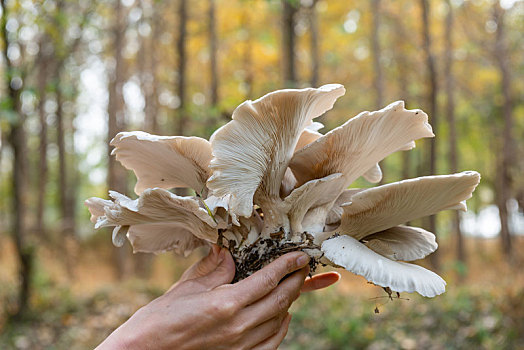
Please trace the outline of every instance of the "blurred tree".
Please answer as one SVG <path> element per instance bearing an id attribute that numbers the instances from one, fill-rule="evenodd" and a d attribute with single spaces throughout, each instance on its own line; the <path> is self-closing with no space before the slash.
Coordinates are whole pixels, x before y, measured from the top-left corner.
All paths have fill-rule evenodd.
<path id="1" fill-rule="evenodd" d="M 5 90 L 7 94 L 2 101 L 7 108 L 2 112 L 8 116 L 9 128 L 8 141 L 13 153 L 12 180 L 12 234 L 14 241 L 19 265 L 18 274 L 18 280 L 20 284 L 18 294 L 18 304 L 14 316 L 22 316 L 27 312 L 31 295 L 34 253 L 34 248 L 29 242 L 27 222 L 27 203 L 28 199 L 27 186 L 27 151 L 25 125 L 26 117 L 22 111 L 20 97 L 24 87 L 25 77 L 26 72 L 15 65 L 9 54 L 10 45 L 17 45 L 8 30 L 9 9 L 5 0 L 0 0 L 1 17 L 0 24 L 1 37 L 3 42 L 2 59 L 6 68 L 4 75 Z"/>
<path id="2" fill-rule="evenodd" d="M 457 134 L 455 118 L 455 85 L 453 67 L 453 60 L 454 48 L 453 39 L 454 23 L 453 6 L 450 0 L 446 0 L 447 8 L 447 12 L 445 20 L 445 42 L 444 71 L 446 102 L 446 111 L 449 133 L 449 149 L 448 153 L 449 169 L 452 174 L 458 172 L 457 147 Z M 466 253 L 464 245 L 464 240 L 460 225 L 460 213 L 456 210 L 453 214 L 453 230 L 456 235 L 457 245 L 457 260 L 464 263 L 466 260 Z"/>
<path id="3" fill-rule="evenodd" d="M 437 98 L 438 91 L 437 80 L 437 74 L 435 66 L 435 62 L 432 45 L 432 39 L 430 31 L 430 20 L 431 16 L 430 7 L 430 2 L 427 0 L 420 0 L 422 17 L 423 50 L 424 50 L 426 62 L 426 68 L 428 76 L 428 82 L 426 94 L 426 105 L 428 108 L 429 119 L 434 131 L 438 131 Z M 437 148 L 435 137 L 430 139 L 429 146 L 429 154 L 423 172 L 427 175 L 436 174 Z M 428 217 L 427 229 L 436 234 L 436 215 Z M 440 266 L 438 251 L 430 255 L 430 260 L 435 269 L 439 270 Z"/>
<path id="4" fill-rule="evenodd" d="M 249 19 L 250 14 L 249 10 L 246 10 L 241 13 L 241 20 L 240 18 L 241 27 L 246 33 L 244 41 L 242 57 L 242 65 L 245 72 L 245 76 L 244 80 L 245 86 L 245 94 L 244 99 L 248 100 L 253 98 L 254 71 L 253 64 L 254 66 L 253 57 L 253 50 L 254 50 L 252 41 L 253 41 L 251 29 L 249 25 Z M 224 119 L 229 120 L 229 115 L 226 115 Z"/>
<path id="5" fill-rule="evenodd" d="M 141 15 L 138 25 L 140 48 L 136 58 L 136 67 L 139 78 L 141 90 L 145 102 L 144 111 L 143 130 L 155 134 L 158 132 L 156 90 L 157 79 L 156 78 L 156 70 L 157 60 L 156 45 L 157 37 L 151 31 L 156 32 L 159 24 L 156 23 L 157 12 L 155 4 L 148 3 L 144 0 L 140 0 L 137 4 L 137 7 L 140 11 Z M 151 274 L 152 264 L 152 258 L 151 254 L 138 252 L 133 254 L 134 271 L 138 277 L 145 279 L 149 278 Z M 149 30 L 144 29 L 149 27 Z"/>
<path id="6" fill-rule="evenodd" d="M 409 77 L 411 63 L 406 53 L 410 48 L 406 47 L 408 42 L 408 35 L 402 19 L 398 14 L 394 13 L 390 11 L 384 14 L 388 19 L 388 26 L 392 28 L 391 32 L 393 37 L 390 42 L 393 47 L 391 50 L 396 70 L 395 71 L 395 81 L 396 85 L 395 98 L 404 100 L 406 104 L 406 108 L 410 108 L 410 102 L 412 98 L 409 90 L 410 84 Z M 412 164 L 413 152 L 407 151 L 402 152 L 401 173 L 401 178 L 405 179 L 413 177 L 412 169 Z"/>
<path id="7" fill-rule="evenodd" d="M 187 0 L 179 0 L 178 5 L 178 36 L 176 42 L 176 49 L 177 65 L 176 69 L 177 75 L 176 93 L 179 99 L 179 104 L 176 112 L 176 130 L 175 135 L 185 135 L 189 132 L 188 128 L 190 120 L 188 115 L 186 98 L 187 92 L 186 79 L 187 81 L 187 33 L 188 17 Z M 178 188 L 175 192 L 179 195 L 187 195 L 188 191 L 184 188 Z"/>
<path id="8" fill-rule="evenodd" d="M 311 67 L 310 66 L 311 74 L 310 83 L 312 87 L 317 87 L 319 84 L 320 57 L 319 38 L 318 18 L 317 9 L 317 4 L 318 0 L 312 0 L 310 6 L 308 10 L 309 16 L 310 38 L 310 45 Z"/>
<path id="9" fill-rule="evenodd" d="M 380 42 L 380 38 L 381 14 L 380 0 L 372 0 L 370 3 L 370 8 L 372 16 L 371 41 L 372 55 L 374 76 L 373 79 L 373 86 L 375 91 L 376 99 L 374 108 L 378 109 L 384 107 L 384 83 L 382 66 L 380 61 L 382 56 Z M 385 179 L 386 163 L 385 159 L 379 163 L 383 174 L 380 183 L 384 183 Z"/>
<path id="10" fill-rule="evenodd" d="M 74 117 L 66 118 L 64 106 L 70 96 L 64 92 L 68 84 L 64 76 L 72 73 L 67 71 L 64 63 L 77 52 L 82 41 L 82 33 L 90 19 L 96 7 L 95 1 L 84 7 L 74 3 L 61 3 L 56 9 L 53 15 L 53 34 L 62 33 L 73 28 L 78 28 L 80 33 L 69 40 L 63 35 L 53 35 L 53 47 L 51 61 L 49 67 L 41 67 L 41 69 L 47 70 L 52 84 L 52 88 L 55 94 L 56 110 L 55 114 L 56 142 L 58 153 L 58 198 L 60 218 L 60 241 L 63 245 L 64 259 L 66 270 L 70 279 L 74 279 L 74 271 L 77 259 L 76 254 L 77 249 L 76 222 L 75 217 L 76 211 L 77 191 L 76 180 L 77 174 L 74 159 L 68 159 L 66 142 L 67 134 L 71 137 L 70 147 L 74 149 Z M 63 20 L 64 13 L 71 12 L 78 12 L 78 21 L 74 21 L 70 18 L 67 20 Z M 66 119 L 70 119 L 68 124 Z"/>
<path id="11" fill-rule="evenodd" d="M 295 50 L 296 48 L 295 19 L 298 9 L 299 4 L 298 1 L 286 0 L 282 0 L 282 49 L 283 85 L 286 87 L 296 87 L 298 83 L 296 72 L 296 54 Z"/>
<path id="12" fill-rule="evenodd" d="M 37 59 L 38 71 L 37 83 L 38 99 L 38 110 L 40 126 L 39 139 L 40 137 L 39 151 L 40 155 L 38 169 L 37 203 L 36 218 L 36 224 L 35 231 L 41 236 L 45 237 L 46 233 L 44 219 L 44 213 L 46 189 L 48 183 L 47 144 L 48 146 L 47 115 L 45 110 L 46 92 L 48 81 L 48 68 L 51 60 L 52 50 L 49 37 L 44 33 L 41 38 L 39 54 Z"/>
<path id="13" fill-rule="evenodd" d="M 110 140 L 119 132 L 125 130 L 126 126 L 125 113 L 125 106 L 123 96 L 123 86 L 126 81 L 123 54 L 125 43 L 126 16 L 122 7 L 121 0 L 114 0 L 113 6 L 112 49 L 111 51 L 114 58 L 114 69 L 110 72 L 109 79 L 108 125 L 108 170 L 107 185 L 109 189 L 125 194 L 127 191 L 127 174 L 125 169 L 116 160 L 111 154 L 112 148 L 109 144 Z M 117 278 L 121 279 L 127 274 L 126 267 L 126 248 L 114 248 L 114 255 L 116 272 Z"/>
<path id="14" fill-rule="evenodd" d="M 212 108 L 216 109 L 218 105 L 219 97 L 218 91 L 219 81 L 219 74 L 217 64 L 217 50 L 218 44 L 217 40 L 216 15 L 215 4 L 215 0 L 209 0 L 208 17 L 208 26 L 210 65 L 210 104 Z"/>
<path id="15" fill-rule="evenodd" d="M 159 110 L 158 101 L 158 87 L 159 83 L 158 76 L 158 67 L 159 63 L 158 50 L 158 39 L 162 31 L 162 22 L 160 19 L 160 15 L 163 4 L 155 1 L 150 6 L 150 17 L 147 19 L 151 29 L 151 34 L 147 36 L 143 35 L 141 40 L 143 49 L 141 52 L 146 52 L 149 54 L 141 54 L 146 62 L 146 70 L 145 77 L 142 82 L 143 93 L 145 97 L 145 130 L 155 134 L 159 132 L 158 117 Z"/>
<path id="16" fill-rule="evenodd" d="M 186 114 L 186 96 L 187 52 L 186 46 L 187 36 L 187 23 L 188 19 L 187 10 L 187 0 L 178 0 L 178 35 L 176 43 L 177 63 L 177 77 L 176 92 L 180 102 L 177 111 L 177 126 L 175 132 L 176 135 L 185 135 L 187 131 L 188 118 Z"/>
<path id="17" fill-rule="evenodd" d="M 380 42 L 380 35 L 379 35 L 381 23 L 381 13 L 380 0 L 372 0 L 370 3 L 370 8 L 372 16 L 371 42 L 374 76 L 373 81 L 373 85 L 376 97 L 375 108 L 382 108 L 384 103 L 384 83 L 382 66 L 380 60 L 382 56 Z"/>
<path id="18" fill-rule="evenodd" d="M 494 22 L 496 26 L 493 54 L 500 77 L 500 87 L 503 99 L 502 104 L 503 129 L 501 142 L 502 148 L 498 158 L 500 164 L 497 168 L 496 197 L 501 226 L 500 232 L 503 251 L 508 258 L 512 258 L 512 246 L 508 212 L 508 203 L 511 196 L 511 178 L 512 168 L 514 164 L 514 148 L 512 131 L 514 126 L 513 117 L 512 75 L 509 63 L 510 55 L 508 51 L 507 45 L 505 21 L 505 10 L 501 8 L 500 3 L 496 0 L 493 5 L 492 14 Z"/>

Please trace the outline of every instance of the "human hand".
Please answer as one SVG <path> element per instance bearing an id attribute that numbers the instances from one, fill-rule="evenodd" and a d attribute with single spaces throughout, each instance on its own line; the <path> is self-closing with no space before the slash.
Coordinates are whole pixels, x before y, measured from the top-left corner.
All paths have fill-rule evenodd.
<path id="1" fill-rule="evenodd" d="M 186 270 L 178 281 L 170 289 L 174 288 L 178 284 L 186 280 L 200 278 L 212 272 L 217 266 L 215 257 L 219 255 L 220 249 L 217 245 L 213 245 L 208 256 L 199 261 Z M 340 273 L 333 271 L 317 274 L 307 278 L 304 283 L 301 289 L 301 292 L 308 292 L 325 288 L 337 282 L 340 278 Z"/>
<path id="2" fill-rule="evenodd" d="M 301 287 L 311 290 L 334 283 L 333 276 L 309 279 L 306 285 L 303 280 L 309 271 L 307 265 L 309 258 L 304 253 L 296 252 L 287 254 L 251 276 L 233 285 L 228 284 L 233 279 L 235 271 L 234 263 L 228 251 L 214 246 L 209 255 L 186 271 L 178 282 L 165 294 L 139 310 L 135 314 L 100 345 L 98 349 L 112 349 L 116 348 L 139 349 L 275 349 L 285 337 L 291 317 L 287 311 L 292 302 L 298 297 Z M 288 274 L 287 278 L 281 281 Z"/>

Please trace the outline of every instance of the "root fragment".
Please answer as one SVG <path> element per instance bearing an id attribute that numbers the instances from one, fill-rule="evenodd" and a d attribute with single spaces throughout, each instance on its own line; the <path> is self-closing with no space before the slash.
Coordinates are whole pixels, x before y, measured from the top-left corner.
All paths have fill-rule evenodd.
<path id="1" fill-rule="evenodd" d="M 234 245 L 234 241 L 231 241 L 228 249 L 231 253 L 235 262 L 236 268 L 236 273 L 232 283 L 234 283 L 246 278 L 286 253 L 294 251 L 305 251 L 311 258 L 309 264 L 310 268 L 310 272 L 314 272 L 319 262 L 321 255 L 319 246 L 313 243 L 313 237 L 306 233 L 302 233 L 300 242 L 294 241 L 286 240 L 284 234 L 274 233 L 271 238 L 260 238 L 251 245 L 238 247 Z M 312 252 L 316 252 L 320 254 L 312 256 Z"/>

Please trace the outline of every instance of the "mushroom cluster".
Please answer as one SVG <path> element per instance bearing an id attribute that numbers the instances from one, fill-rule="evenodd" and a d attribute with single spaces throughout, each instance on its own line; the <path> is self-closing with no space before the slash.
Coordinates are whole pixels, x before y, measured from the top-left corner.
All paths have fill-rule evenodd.
<path id="1" fill-rule="evenodd" d="M 426 114 L 420 110 L 406 110 L 402 101 L 397 101 L 378 111 L 361 113 L 324 135 L 318 132 L 323 125 L 312 120 L 332 108 L 337 98 L 345 93 L 344 86 L 330 83 L 319 88 L 289 89 L 272 92 L 254 101 L 245 101 L 234 110 L 231 121 L 217 130 L 208 141 L 199 137 L 157 136 L 142 132 L 120 132 L 111 142 L 116 159 L 137 175 L 136 200 L 110 190 L 110 200 L 92 197 L 86 201 L 96 228 L 114 226 L 113 243 L 121 247 L 128 238 L 135 252 L 157 253 L 171 250 L 185 256 L 198 247 L 216 243 L 229 249 L 235 260 L 237 270 L 236 281 L 246 277 L 286 252 L 300 250 L 310 254 L 312 267 L 319 263 L 345 268 L 375 284 L 397 292 L 417 292 L 423 296 L 432 297 L 445 291 L 445 281 L 435 273 L 408 262 L 423 258 L 437 249 L 434 234 L 423 229 L 402 225 L 407 222 L 448 209 L 466 210 L 465 200 L 469 198 L 480 180 L 478 172 L 468 171 L 451 175 L 421 177 L 366 189 L 347 188 L 360 176 L 372 183 L 380 182 L 382 175 L 378 162 L 394 152 L 415 148 L 414 140 L 434 136 Z M 190 196 L 180 196 L 170 192 L 174 188 L 189 188 L 195 193 Z"/>

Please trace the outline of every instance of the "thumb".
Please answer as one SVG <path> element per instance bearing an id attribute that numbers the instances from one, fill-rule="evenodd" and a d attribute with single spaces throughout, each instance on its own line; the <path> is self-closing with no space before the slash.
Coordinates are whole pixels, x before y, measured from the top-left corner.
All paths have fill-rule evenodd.
<path id="1" fill-rule="evenodd" d="M 230 283 L 234 278 L 236 269 L 235 264 L 231 255 L 227 248 L 221 248 L 218 255 L 218 263 L 215 269 L 206 275 L 199 278 L 194 281 L 197 282 L 205 286 L 209 290 L 213 289 L 221 285 Z"/>
<path id="2" fill-rule="evenodd" d="M 212 245 L 208 255 L 199 261 L 194 264 L 183 273 L 179 280 L 181 282 L 202 277 L 206 275 L 215 270 L 219 263 L 219 255 L 221 248 L 216 245 Z"/>

